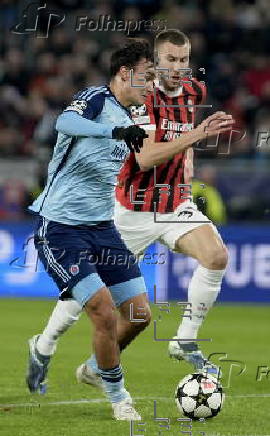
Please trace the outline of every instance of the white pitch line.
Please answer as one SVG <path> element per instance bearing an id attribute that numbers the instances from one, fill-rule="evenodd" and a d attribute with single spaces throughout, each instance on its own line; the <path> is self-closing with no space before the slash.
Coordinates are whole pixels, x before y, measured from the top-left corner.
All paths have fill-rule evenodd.
<path id="1" fill-rule="evenodd" d="M 35 407 L 47 406 L 56 405 L 69 405 L 98 403 L 109 402 L 106 398 L 101 399 L 100 397 L 96 399 L 88 399 L 70 400 L 62 401 L 48 402 L 40 403 L 36 402 L 20 403 L 0 404 L 0 408 L 4 408 Z M 226 397 L 233 398 L 270 398 L 270 393 L 258 394 L 254 394 L 250 394 L 234 395 L 226 395 Z M 160 401 L 173 401 L 173 397 L 135 397 L 134 400 L 155 401 L 153 400 Z M 270 436 L 270 435 L 263 435 L 266 436 Z M 252 436 L 254 435 L 249 435 Z"/>
<path id="2" fill-rule="evenodd" d="M 226 397 L 239 398 L 265 398 L 270 397 L 270 393 L 254 394 L 249 394 L 233 395 L 229 395 L 225 393 Z M 270 436 L 270 435 L 264 435 L 266 436 Z"/>
<path id="3" fill-rule="evenodd" d="M 47 402 L 41 403 L 35 402 L 21 403 L 1 404 L 0 403 L 0 408 L 6 408 L 27 407 L 37 407 L 55 405 L 72 405 L 88 403 L 99 403 L 106 402 L 108 401 L 104 398 L 105 399 L 90 399 L 70 400 L 65 401 Z"/>

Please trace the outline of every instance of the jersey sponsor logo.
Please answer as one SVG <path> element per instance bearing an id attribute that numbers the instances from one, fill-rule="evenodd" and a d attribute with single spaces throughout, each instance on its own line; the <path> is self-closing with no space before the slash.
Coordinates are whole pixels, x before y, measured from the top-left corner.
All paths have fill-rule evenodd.
<path id="1" fill-rule="evenodd" d="M 193 123 L 181 123 L 169 120 L 164 118 L 161 123 L 161 129 L 164 130 L 171 130 L 177 132 L 187 132 L 192 130 L 193 128 Z"/>
<path id="2" fill-rule="evenodd" d="M 126 146 L 125 148 L 121 147 L 118 145 L 116 145 L 114 149 L 111 153 L 111 157 L 113 160 L 122 161 L 125 159 L 128 153 L 127 149 L 126 151 Z"/>
<path id="3" fill-rule="evenodd" d="M 81 116 L 83 113 L 83 112 L 87 107 L 87 102 L 84 100 L 75 100 L 71 102 L 71 104 L 63 111 L 70 111 L 70 110 L 78 112 Z"/>
<path id="4" fill-rule="evenodd" d="M 163 141 L 171 141 L 177 138 L 181 137 L 182 133 L 178 132 L 169 131 L 167 132 L 166 133 L 163 138 Z"/>
<path id="5" fill-rule="evenodd" d="M 187 132 L 192 130 L 193 128 L 193 123 L 181 123 L 174 121 L 173 121 L 166 119 L 162 119 L 161 125 L 161 129 L 163 130 L 167 130 L 163 138 L 164 141 L 170 141 L 180 137 L 183 132 Z"/>

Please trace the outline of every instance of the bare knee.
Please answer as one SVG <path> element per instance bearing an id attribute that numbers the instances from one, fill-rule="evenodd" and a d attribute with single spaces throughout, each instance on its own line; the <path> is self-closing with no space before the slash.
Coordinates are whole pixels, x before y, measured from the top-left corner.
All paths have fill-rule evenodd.
<path id="1" fill-rule="evenodd" d="M 129 319 L 131 329 L 139 331 L 145 330 L 144 329 L 150 324 L 151 320 L 151 311 L 149 306 L 147 304 L 147 307 L 145 307 L 139 310 L 139 308 L 135 314 L 133 314 L 133 319 Z"/>
<path id="2" fill-rule="evenodd" d="M 228 261 L 228 253 L 227 248 L 223 245 L 224 246 L 214 248 L 207 253 L 204 259 L 204 262 L 201 262 L 206 268 L 216 270 L 221 270 L 226 268 Z"/>

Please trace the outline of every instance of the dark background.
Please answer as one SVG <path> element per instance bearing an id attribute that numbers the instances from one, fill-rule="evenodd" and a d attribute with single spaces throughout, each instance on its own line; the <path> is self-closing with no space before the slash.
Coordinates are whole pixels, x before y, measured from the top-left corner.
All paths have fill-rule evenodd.
<path id="1" fill-rule="evenodd" d="M 208 103 L 213 107 L 205 111 L 201 110 L 198 119 L 216 110 L 226 110 L 236 118 L 236 129 L 247 132 L 245 138 L 239 142 L 233 140 L 229 152 L 226 146 L 196 152 L 196 176 L 203 182 L 217 189 L 221 196 L 226 210 L 226 222 L 239 221 L 270 222 L 269 194 L 270 142 L 258 148 L 257 133 L 270 131 L 270 59 L 269 55 L 270 39 L 270 8 L 267 0 L 247 1 L 217 0 L 207 1 L 175 1 L 171 0 L 109 1 L 70 0 L 46 1 L 47 8 L 40 11 L 36 31 L 25 32 L 25 27 L 33 28 L 38 2 L 28 10 L 27 20 L 23 22 L 23 12 L 30 2 L 22 1 L 2 0 L 0 6 L 0 113 L 0 220 L 20 220 L 27 217 L 26 206 L 43 188 L 47 167 L 56 138 L 53 126 L 57 115 L 76 92 L 85 86 L 102 84 L 108 80 L 110 53 L 126 40 L 126 31 L 75 31 L 76 16 L 86 16 L 90 19 L 97 19 L 101 15 L 110 15 L 111 20 L 165 20 L 167 28 L 176 28 L 187 33 L 192 43 L 192 63 L 193 75 L 206 82 L 208 89 Z M 142 32 L 133 32 L 128 36 L 145 36 L 152 42 L 156 33 L 148 24 Z M 47 39 L 46 35 L 49 12 L 65 17 L 64 22 L 57 26 L 59 18 L 53 16 Z M 20 29 L 23 34 L 14 34 L 14 25 L 24 23 Z"/>

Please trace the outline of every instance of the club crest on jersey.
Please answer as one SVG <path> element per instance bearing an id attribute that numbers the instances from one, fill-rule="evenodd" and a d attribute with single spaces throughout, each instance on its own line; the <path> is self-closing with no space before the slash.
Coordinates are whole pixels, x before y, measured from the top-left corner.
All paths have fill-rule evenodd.
<path id="1" fill-rule="evenodd" d="M 70 270 L 69 268 L 71 274 L 73 275 L 77 275 L 79 272 L 79 266 L 76 264 L 74 264 L 70 266 Z"/>
<path id="2" fill-rule="evenodd" d="M 87 102 L 84 100 L 75 100 L 71 102 L 71 104 L 63 111 L 70 111 L 70 110 L 78 112 L 81 116 L 83 113 L 83 112 L 87 107 Z"/>

